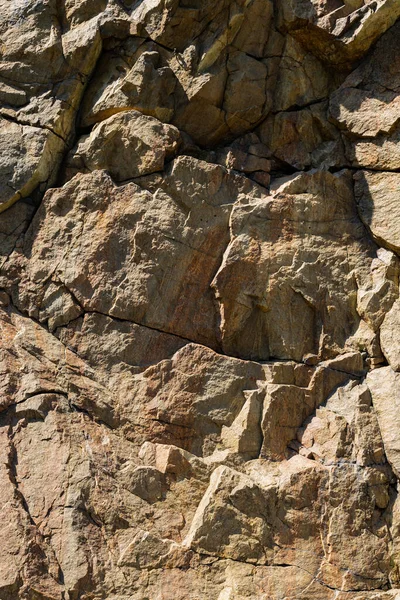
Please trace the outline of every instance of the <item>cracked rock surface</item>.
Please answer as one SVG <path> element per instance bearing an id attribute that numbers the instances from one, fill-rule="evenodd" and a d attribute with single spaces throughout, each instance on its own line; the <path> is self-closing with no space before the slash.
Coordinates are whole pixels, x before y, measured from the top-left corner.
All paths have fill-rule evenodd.
<path id="1" fill-rule="evenodd" d="M 0 0 L 0 600 L 400 600 L 400 2 L 389 0 Z"/>

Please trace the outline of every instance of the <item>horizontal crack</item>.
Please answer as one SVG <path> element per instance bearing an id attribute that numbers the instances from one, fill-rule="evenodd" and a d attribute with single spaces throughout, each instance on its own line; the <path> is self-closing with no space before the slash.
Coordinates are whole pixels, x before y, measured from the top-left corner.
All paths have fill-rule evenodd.
<path id="1" fill-rule="evenodd" d="M 66 140 L 59 134 L 53 130 L 50 126 L 42 125 L 33 125 L 28 121 L 19 120 L 6 113 L 3 113 L 0 108 L 0 117 L 10 122 L 23 126 L 28 126 L 37 129 L 43 129 L 48 131 L 63 141 L 66 146 L 67 144 Z"/>

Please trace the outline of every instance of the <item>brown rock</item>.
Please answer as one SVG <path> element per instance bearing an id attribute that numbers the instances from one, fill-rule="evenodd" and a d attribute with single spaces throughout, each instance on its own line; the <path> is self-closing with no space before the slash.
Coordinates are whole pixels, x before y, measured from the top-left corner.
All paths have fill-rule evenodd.
<path id="1" fill-rule="evenodd" d="M 30 319 L 22 316 L 11 307 L 0 309 L 2 336 L 1 361 L 1 383 L 2 399 L 1 406 L 3 410 L 16 405 L 39 394 L 54 393 L 64 396 L 68 392 L 70 401 L 79 407 L 92 410 L 107 421 L 112 423 L 113 417 L 112 399 L 107 389 L 97 382 L 93 371 L 46 330 Z"/>
<path id="2" fill-rule="evenodd" d="M 251 479 L 226 467 L 221 466 L 216 469 L 210 479 L 210 486 L 198 507 L 187 536 L 184 541 L 184 546 L 202 553 L 240 560 L 244 559 L 250 563 L 265 562 L 265 551 L 272 541 L 268 521 L 274 510 L 275 488 L 264 491 L 257 487 Z"/>
<path id="3" fill-rule="evenodd" d="M 60 340 L 70 349 L 81 357 L 94 369 L 103 372 L 106 379 L 113 373 L 129 372 L 134 373 L 139 372 L 151 365 L 173 355 L 177 350 L 185 345 L 187 341 L 177 336 L 167 334 L 126 321 L 119 320 L 97 313 L 85 313 L 83 317 L 77 318 L 64 327 L 58 329 L 56 333 Z"/>
<path id="4" fill-rule="evenodd" d="M 385 317 L 380 330 L 380 338 L 382 350 L 390 365 L 394 371 L 400 371 L 400 348 L 398 334 L 400 322 L 400 301 L 397 300 Z"/>
<path id="5" fill-rule="evenodd" d="M 400 375 L 394 371 L 389 367 L 385 367 L 376 369 L 368 374 L 366 381 L 372 396 L 373 405 L 377 415 L 387 459 L 398 476 L 400 472 L 399 453 L 398 429 L 397 420 L 398 422 L 399 386 L 399 381 Z"/>
<path id="6" fill-rule="evenodd" d="M 259 129 L 260 138 L 276 158 L 300 170 L 310 166 L 328 168 L 333 166 L 342 168 L 346 163 L 343 153 L 343 149 L 340 135 L 334 126 L 327 121 L 327 105 L 324 101 L 299 111 L 280 112 L 276 115 L 269 116 L 262 124 Z"/>
<path id="7" fill-rule="evenodd" d="M 231 206 L 235 200 L 254 193 L 260 194 L 259 187 L 243 178 L 227 174 L 224 168 L 206 164 L 188 157 L 181 157 L 172 164 L 166 177 L 150 192 L 133 183 L 117 187 L 103 171 L 95 171 L 92 175 L 77 176 L 63 188 L 49 192 L 36 216 L 30 235 L 26 237 L 21 251 L 15 252 L 10 262 L 19 272 L 24 264 L 25 278 L 14 289 L 15 302 L 37 318 L 50 319 L 52 326 L 65 325 L 83 309 L 130 321 L 216 347 L 215 309 L 209 284 L 221 260 L 228 237 L 227 227 Z M 61 301 L 54 301 L 54 294 L 63 295 Z M 99 266 L 94 270 L 92 265 L 99 260 Z M 200 305 L 195 303 L 195 298 L 201 298 Z M 200 177 L 196 183 L 192 177 Z"/>
<path id="8" fill-rule="evenodd" d="M 376 173 L 368 171 L 363 171 L 356 174 L 356 180 L 355 193 L 360 216 L 362 220 L 378 243 L 398 253 L 400 252 L 400 233 L 398 229 L 398 221 L 397 217 L 398 209 L 397 195 L 400 181 L 400 175 L 396 173 Z"/>
<path id="9" fill-rule="evenodd" d="M 106 169 L 115 181 L 119 182 L 158 171 L 163 171 L 165 161 L 172 158 L 178 149 L 180 138 L 179 133 L 174 127 L 163 124 L 151 117 L 143 115 L 136 111 L 127 111 L 109 118 L 94 127 L 91 133 L 80 140 L 67 159 L 67 169 L 72 171 L 77 170 L 89 171 Z"/>
<path id="10" fill-rule="evenodd" d="M 293 36 L 287 35 L 279 64 L 276 68 L 276 85 L 273 106 L 273 112 L 290 110 L 327 98 L 334 84 L 325 65 L 312 54 L 307 51 Z M 274 64 L 273 59 L 267 59 L 270 69 L 274 72 Z"/>
<path id="11" fill-rule="evenodd" d="M 289 29 L 303 43 L 319 56 L 328 62 L 335 64 L 347 63 L 356 59 L 365 54 L 373 43 L 388 29 L 395 23 L 400 14 L 398 5 L 392 0 L 380 0 L 376 3 L 369 0 L 351 0 L 338 3 L 330 0 L 312 0 L 298 3 L 293 0 L 286 2 L 282 0 L 279 4 L 279 18 L 281 27 Z"/>
<path id="12" fill-rule="evenodd" d="M 0 522 L 0 600 L 396 600 L 400 595 L 400 504 L 398 492 L 399 300 L 398 180 L 399 172 L 399 0 L 64 0 L 0 0 Z"/>
<path id="13" fill-rule="evenodd" d="M 363 168 L 395 170 L 399 168 L 398 94 L 400 87 L 400 80 L 398 75 L 399 37 L 400 29 L 398 23 L 388 31 L 377 44 L 370 57 L 365 58 L 359 67 L 351 73 L 339 89 L 332 94 L 330 100 L 330 113 L 333 120 L 342 129 L 346 148 L 346 154 L 354 166 L 359 166 Z"/>
<path id="14" fill-rule="evenodd" d="M 349 176 L 344 172 L 334 175 L 323 171 L 297 175 L 274 183 L 271 196 L 234 208 L 231 219 L 231 240 L 213 284 L 220 307 L 222 344 L 224 351 L 230 354 L 265 360 L 270 357 L 300 360 L 311 352 L 324 358 L 344 350 L 346 343 L 358 321 L 353 311 L 356 290 L 353 277 L 343 278 L 340 274 L 345 262 L 349 273 L 362 266 L 372 249 L 356 216 Z M 323 324 L 323 333 L 317 334 L 317 322 Z M 328 246 L 325 241 L 327 234 L 331 238 Z M 341 322 L 340 334 L 336 325 Z"/>
<path id="15" fill-rule="evenodd" d="M 64 141 L 51 132 L 26 125 L 22 125 L 0 117 L 0 152 L 2 156 L 0 164 L 0 210 L 5 210 L 22 197 L 26 197 L 41 183 L 49 179 L 55 166 L 60 164 L 65 148 Z"/>
<path id="16" fill-rule="evenodd" d="M 140 423 L 147 440 L 164 444 L 172 444 L 201 456 L 208 456 L 215 450 L 223 426 L 230 427 L 246 404 L 246 390 L 257 389 L 257 381 L 265 378 L 261 365 L 220 355 L 207 348 L 193 344 L 188 344 L 176 353 L 173 357 L 149 368 L 143 373 L 134 392 L 134 396 L 123 401 L 123 413 L 128 421 Z M 250 414 L 249 419 L 258 421 L 257 416 Z"/>
<path id="17" fill-rule="evenodd" d="M 144 114 L 152 116 L 165 122 L 169 122 L 173 115 L 175 107 L 174 93 L 176 88 L 177 80 L 166 59 L 171 55 L 152 42 L 147 42 L 141 37 L 132 37 L 122 41 L 119 46 L 103 53 L 101 57 L 93 79 L 89 84 L 82 103 L 82 109 L 81 122 L 82 126 L 89 126 L 123 110 L 139 110 Z"/>

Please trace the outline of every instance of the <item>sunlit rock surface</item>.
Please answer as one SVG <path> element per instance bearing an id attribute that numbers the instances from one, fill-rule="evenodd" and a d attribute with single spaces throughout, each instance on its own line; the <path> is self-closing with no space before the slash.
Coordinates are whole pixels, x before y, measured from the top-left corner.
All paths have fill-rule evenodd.
<path id="1" fill-rule="evenodd" d="M 0 600 L 398 600 L 400 596 L 400 296 L 400 2 L 391 0 L 0 0 Z"/>

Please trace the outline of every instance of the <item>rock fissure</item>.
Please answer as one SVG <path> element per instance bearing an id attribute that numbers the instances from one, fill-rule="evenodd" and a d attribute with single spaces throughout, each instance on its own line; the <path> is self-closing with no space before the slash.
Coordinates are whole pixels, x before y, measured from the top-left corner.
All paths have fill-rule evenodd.
<path id="1" fill-rule="evenodd" d="M 161 596 L 167 600 L 395 600 L 400 589 L 398 535 L 400 515 L 396 481 L 400 473 L 398 411 L 400 382 L 398 201 L 400 153 L 398 107 L 399 7 L 393 0 L 283 2 L 279 0 L 198 2 L 58 1 L 10 3 L 0 1 L 4 21 L 0 28 L 0 411 L 0 478 L 3 508 L 0 532 L 0 597 L 5 600 L 101 600 L 152 600 Z"/>

